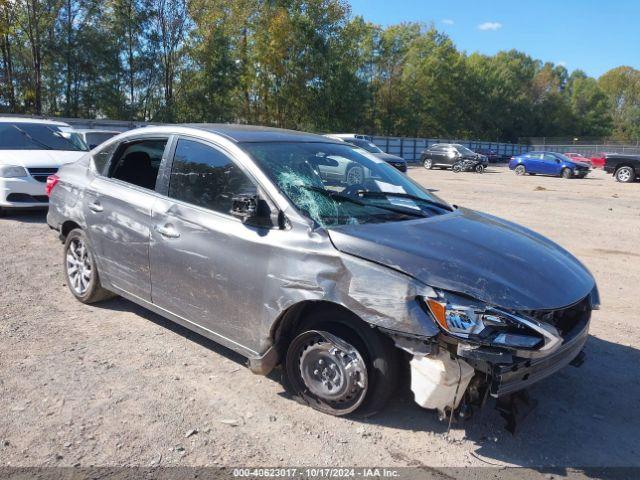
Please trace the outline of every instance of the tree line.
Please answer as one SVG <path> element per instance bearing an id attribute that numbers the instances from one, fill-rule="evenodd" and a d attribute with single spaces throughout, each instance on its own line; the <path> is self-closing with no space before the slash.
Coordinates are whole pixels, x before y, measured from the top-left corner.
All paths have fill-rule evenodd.
<path id="1" fill-rule="evenodd" d="M 345 0 L 0 0 L 0 112 L 164 122 L 237 122 L 323 132 L 344 131 L 409 137 L 456 137 L 514 141 L 523 136 L 606 136 L 623 140 L 640 139 L 640 70 L 625 66 L 615 68 L 596 79 L 579 70 L 569 72 L 564 66 L 546 63 L 515 50 L 503 51 L 491 56 L 460 51 L 445 33 L 421 23 L 404 23 L 384 28 L 353 15 Z"/>

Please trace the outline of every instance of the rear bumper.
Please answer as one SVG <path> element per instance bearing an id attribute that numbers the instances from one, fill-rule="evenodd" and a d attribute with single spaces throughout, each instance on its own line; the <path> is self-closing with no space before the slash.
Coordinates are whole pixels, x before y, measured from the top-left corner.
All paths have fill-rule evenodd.
<path id="1" fill-rule="evenodd" d="M 567 365 L 580 354 L 588 337 L 589 320 L 587 320 L 574 328 L 573 332 L 566 338 L 564 344 L 550 355 L 541 358 L 522 360 L 506 365 L 494 365 L 492 373 L 492 381 L 490 387 L 490 394 L 497 397 L 510 394 L 523 389 L 555 373 Z"/>
<path id="2" fill-rule="evenodd" d="M 30 177 L 12 178 L 4 178 L 0 179 L 0 207 L 5 208 L 46 208 L 48 205 L 48 199 L 45 192 L 45 184 L 36 180 Z"/>

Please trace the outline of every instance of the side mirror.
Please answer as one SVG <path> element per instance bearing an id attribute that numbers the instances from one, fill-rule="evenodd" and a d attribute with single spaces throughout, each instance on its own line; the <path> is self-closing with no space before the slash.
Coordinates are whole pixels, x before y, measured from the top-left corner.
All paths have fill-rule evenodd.
<path id="1" fill-rule="evenodd" d="M 272 226 L 271 213 L 268 204 L 256 194 L 239 194 L 232 197 L 232 203 L 231 214 L 236 217 L 242 220 L 244 224 L 261 227 L 267 227 Z"/>

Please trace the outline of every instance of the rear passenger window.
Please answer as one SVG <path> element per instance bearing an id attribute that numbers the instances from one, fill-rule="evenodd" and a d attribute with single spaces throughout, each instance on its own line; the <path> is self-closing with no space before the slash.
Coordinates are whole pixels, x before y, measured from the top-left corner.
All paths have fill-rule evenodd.
<path id="1" fill-rule="evenodd" d="M 170 177 L 169 192 L 169 197 L 222 213 L 228 214 L 231 209 L 233 196 L 240 194 L 256 194 L 256 187 L 238 166 L 222 151 L 199 142 L 180 139 L 177 144 Z"/>
<path id="2" fill-rule="evenodd" d="M 119 148 L 111 163 L 110 172 L 110 177 L 144 188 L 151 190 L 155 189 L 157 177 L 165 148 L 168 139 L 147 139 L 123 143 Z"/>

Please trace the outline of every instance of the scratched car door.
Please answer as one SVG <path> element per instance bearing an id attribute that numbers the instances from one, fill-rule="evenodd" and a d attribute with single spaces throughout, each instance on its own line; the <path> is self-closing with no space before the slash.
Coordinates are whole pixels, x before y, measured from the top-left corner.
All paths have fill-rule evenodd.
<path id="1" fill-rule="evenodd" d="M 273 237 L 282 233 L 277 229 L 269 230 L 248 225 L 230 214 L 233 196 L 241 194 L 255 194 L 258 188 L 239 165 L 223 150 L 203 141 L 180 137 L 176 144 L 170 171 L 167 193 L 160 198 L 154 209 L 150 255 L 152 291 L 152 300 L 154 304 L 218 336 L 222 344 L 230 342 L 246 345 L 258 345 L 260 331 L 255 326 L 260 324 L 264 283 L 254 279 L 267 277 Z"/>

